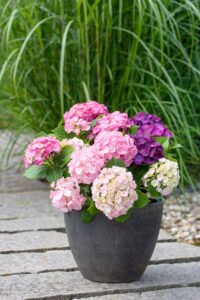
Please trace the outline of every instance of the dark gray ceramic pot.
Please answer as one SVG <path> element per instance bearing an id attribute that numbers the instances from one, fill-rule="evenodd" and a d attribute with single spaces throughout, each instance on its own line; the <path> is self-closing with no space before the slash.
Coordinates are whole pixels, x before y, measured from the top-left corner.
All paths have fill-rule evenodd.
<path id="1" fill-rule="evenodd" d="M 123 223 L 119 223 L 113 220 L 110 220 L 102 214 L 96 215 L 91 223 L 87 224 L 83 224 L 81 220 L 81 215 L 80 211 L 75 211 L 64 215 L 67 235 L 72 252 L 79 269 L 85 278 L 93 281 L 102 282 L 118 283 L 129 282 L 137 280 L 142 276 L 149 262 L 155 247 L 160 228 L 162 216 L 162 201 L 157 201 L 146 206 L 147 207 L 133 209 L 131 217 Z"/>

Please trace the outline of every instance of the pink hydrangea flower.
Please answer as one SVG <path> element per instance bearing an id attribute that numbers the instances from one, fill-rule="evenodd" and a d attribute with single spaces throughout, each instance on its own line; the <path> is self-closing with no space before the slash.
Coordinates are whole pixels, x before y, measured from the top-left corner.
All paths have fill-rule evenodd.
<path id="1" fill-rule="evenodd" d="M 92 187 L 92 196 L 95 203 L 96 207 L 101 211 L 110 219 L 116 218 L 127 213 L 127 212 L 132 206 L 134 202 L 138 198 L 137 194 L 135 190 L 136 188 L 136 184 L 134 180 L 131 172 L 127 172 L 125 168 L 117 167 L 115 166 L 111 168 L 104 168 L 101 172 L 99 176 L 94 180 Z"/>
<path id="2" fill-rule="evenodd" d="M 111 132 L 103 132 L 99 133 L 95 139 L 94 147 L 104 160 L 106 162 L 114 157 L 118 159 L 120 159 L 124 162 L 126 166 L 130 166 L 134 158 L 137 153 L 137 149 L 135 145 L 134 144 L 134 140 L 128 135 L 123 135 L 121 132 L 117 131 L 113 131 Z"/>
<path id="3" fill-rule="evenodd" d="M 96 125 L 92 130 L 88 137 L 90 139 L 96 137 L 100 132 L 107 131 L 117 131 L 121 130 L 125 132 L 127 132 L 127 128 L 128 128 L 131 126 L 130 121 L 127 114 L 125 113 L 120 113 L 119 111 L 115 111 L 115 112 L 106 115 L 99 119 Z"/>
<path id="4" fill-rule="evenodd" d="M 91 184 L 94 180 L 99 174 L 101 170 L 104 166 L 104 161 L 93 146 L 85 146 L 85 147 L 78 151 L 73 152 L 72 157 L 71 155 L 71 160 L 68 165 L 70 175 L 78 181 L 78 183 Z"/>
<path id="5" fill-rule="evenodd" d="M 81 210 L 86 200 L 86 199 L 80 192 L 80 187 L 76 179 L 70 177 L 66 178 L 62 177 L 56 183 L 56 185 L 54 181 L 51 185 L 52 191 L 51 189 L 50 196 L 51 200 L 52 198 L 52 206 L 57 207 L 55 208 L 60 208 L 62 211 L 67 213 L 73 210 Z"/>
<path id="6" fill-rule="evenodd" d="M 74 104 L 76 105 L 72 106 L 70 110 L 64 114 L 65 126 L 65 131 L 69 133 L 73 132 L 77 135 L 82 131 L 86 131 L 90 129 L 90 123 L 95 119 L 101 114 L 106 115 L 108 114 L 108 111 L 104 104 L 99 104 L 99 103 L 95 101 L 89 101 L 85 103 Z"/>
<path id="7" fill-rule="evenodd" d="M 84 143 L 83 140 L 79 139 L 75 137 L 71 139 L 65 139 L 60 142 L 61 148 L 63 148 L 63 147 L 68 145 L 72 146 L 77 150 L 79 150 L 83 148 L 84 147 Z"/>
<path id="8" fill-rule="evenodd" d="M 49 159 L 53 156 L 54 156 L 56 152 L 60 152 L 60 143 L 56 138 L 51 136 L 47 137 L 42 136 L 37 138 L 30 143 L 25 151 L 24 163 L 26 168 L 32 164 L 34 164 L 37 166 L 39 166 L 43 164 L 45 159 Z"/>

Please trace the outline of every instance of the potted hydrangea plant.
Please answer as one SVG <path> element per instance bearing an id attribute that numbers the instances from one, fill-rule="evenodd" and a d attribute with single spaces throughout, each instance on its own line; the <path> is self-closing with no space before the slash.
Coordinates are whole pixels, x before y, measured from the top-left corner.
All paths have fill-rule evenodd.
<path id="1" fill-rule="evenodd" d="M 94 101 L 74 105 L 71 109 L 64 114 L 64 123 L 60 122 L 58 127 L 49 134 L 42 132 L 29 144 L 25 152 L 24 162 L 25 167 L 29 167 L 25 172 L 25 176 L 29 178 L 46 178 L 50 184 L 50 196 L 53 206 L 63 210 L 67 233 L 72 252 L 79 268 L 85 278 L 96 281 L 105 282 L 127 282 L 139 279 L 145 270 L 155 247 L 160 227 L 162 215 L 162 196 L 168 195 L 178 185 L 179 177 L 178 163 L 173 157 L 173 150 L 180 145 L 174 145 L 172 141 L 172 134 L 167 127 L 163 125 L 160 118 L 154 115 L 140 112 L 131 118 L 125 113 L 117 111 L 110 114 L 105 106 Z"/>

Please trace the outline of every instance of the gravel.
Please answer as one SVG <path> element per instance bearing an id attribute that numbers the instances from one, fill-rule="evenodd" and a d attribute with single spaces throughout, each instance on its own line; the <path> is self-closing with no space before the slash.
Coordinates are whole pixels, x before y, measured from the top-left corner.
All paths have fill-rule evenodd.
<path id="1" fill-rule="evenodd" d="M 163 215 L 162 228 L 166 230 L 169 234 L 174 236 L 178 241 L 185 242 L 195 245 L 200 245 L 200 193 L 196 191 L 197 192 L 191 192 L 184 195 L 180 195 L 176 196 L 172 195 L 164 200 L 164 211 Z"/>

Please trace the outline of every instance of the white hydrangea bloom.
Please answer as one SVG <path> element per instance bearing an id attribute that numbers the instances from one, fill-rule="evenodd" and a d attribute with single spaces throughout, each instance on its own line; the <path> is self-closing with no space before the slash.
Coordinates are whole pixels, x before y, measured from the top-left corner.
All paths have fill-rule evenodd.
<path id="1" fill-rule="evenodd" d="M 159 161 L 152 165 L 148 172 L 144 175 L 143 180 L 143 181 L 146 187 L 149 182 L 150 182 L 152 186 L 156 188 L 157 191 L 163 195 L 167 195 L 171 193 L 174 188 L 177 187 L 180 177 L 179 172 L 178 163 L 167 159 L 162 157 Z"/>

